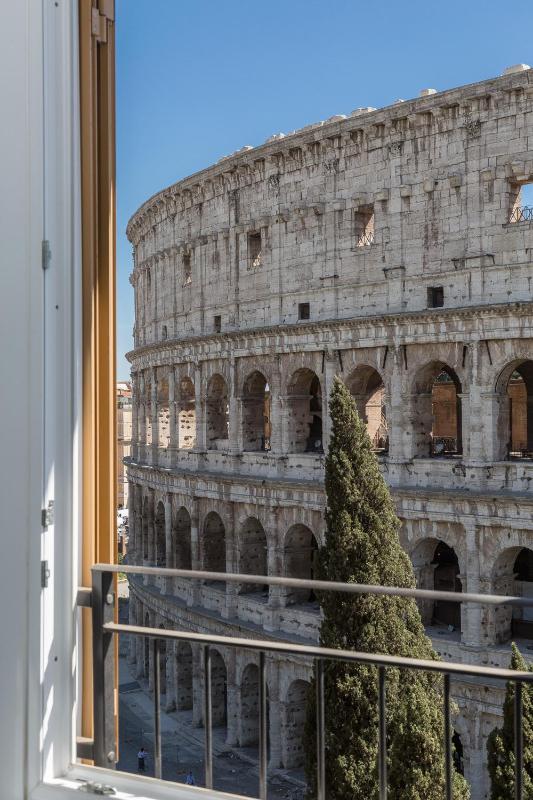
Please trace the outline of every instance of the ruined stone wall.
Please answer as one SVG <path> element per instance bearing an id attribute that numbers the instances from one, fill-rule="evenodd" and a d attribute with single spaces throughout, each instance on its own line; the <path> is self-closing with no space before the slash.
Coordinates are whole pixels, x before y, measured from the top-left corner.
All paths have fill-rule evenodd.
<path id="1" fill-rule="evenodd" d="M 516 213 L 520 185 L 533 179 L 533 72 L 528 70 L 489 81 L 322 123 L 240 152 L 154 196 L 132 217 L 127 230 L 134 247 L 135 349 L 131 355 L 134 394 L 130 505 L 130 555 L 138 564 L 154 564 L 164 540 L 167 565 L 312 576 L 314 554 L 324 535 L 323 467 L 329 439 L 328 397 L 335 375 L 345 381 L 367 426 L 402 521 L 402 540 L 423 589 L 449 583 L 457 591 L 528 594 L 531 585 L 518 557 L 533 546 L 533 307 L 531 289 L 533 222 Z M 147 579 L 131 584 L 133 618 L 160 619 L 196 630 L 253 632 L 316 641 L 321 617 L 313 596 L 257 586 Z M 421 612 L 441 658 L 506 666 L 513 637 L 526 653 L 532 632 L 527 614 L 515 619 L 509 610 L 464 606 L 456 618 L 446 606 L 423 605 Z M 290 768 L 301 761 L 297 710 L 311 669 L 304 662 L 279 660 L 269 665 L 272 765 Z M 453 682 L 461 714 L 454 724 L 463 744 L 465 768 L 475 800 L 486 797 L 485 741 L 501 714 L 501 690 Z M 249 743 L 255 723 L 257 682 L 253 663 L 241 654 L 221 654 L 218 683 L 228 688 L 216 714 L 230 744 Z M 167 660 L 168 703 L 192 704 L 195 722 L 201 724 L 201 686 L 191 665 L 200 655 L 187 651 Z M 138 643 L 131 655 L 141 674 L 149 675 L 146 653 Z"/>

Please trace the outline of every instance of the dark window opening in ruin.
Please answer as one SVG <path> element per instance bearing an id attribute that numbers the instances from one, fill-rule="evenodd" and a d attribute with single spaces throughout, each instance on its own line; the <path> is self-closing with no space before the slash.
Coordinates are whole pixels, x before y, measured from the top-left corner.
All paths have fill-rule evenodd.
<path id="1" fill-rule="evenodd" d="M 284 557 L 285 573 L 287 577 L 312 580 L 316 577 L 316 563 L 318 551 L 318 544 L 312 532 L 306 525 L 296 524 L 289 529 L 286 536 L 284 550 Z M 316 598 L 313 590 L 296 588 L 286 588 L 285 599 L 287 605 L 309 603 L 316 604 Z"/>
<path id="2" fill-rule="evenodd" d="M 243 419 L 243 451 L 269 451 L 271 446 L 271 399 L 269 385 L 265 377 L 259 371 L 255 371 L 246 379 L 243 389 L 242 403 Z"/>
<path id="3" fill-rule="evenodd" d="M 227 723 L 227 672 L 224 660 L 217 650 L 211 649 L 211 683 L 212 705 L 212 723 L 213 727 L 224 727 Z"/>
<path id="4" fill-rule="evenodd" d="M 427 306 L 430 308 L 439 308 L 444 306 L 444 290 L 442 286 L 436 287 L 428 287 L 427 292 Z"/>
<path id="5" fill-rule="evenodd" d="M 415 390 L 413 400 L 415 413 L 414 420 L 413 441 L 415 457 L 455 457 L 462 454 L 462 427 L 461 384 L 455 372 L 449 367 L 441 362 L 432 362 L 419 372 L 415 381 Z"/>
<path id="6" fill-rule="evenodd" d="M 163 325 L 162 328 L 162 339 L 165 340 L 168 338 L 168 330 L 166 325 Z"/>
<path id="7" fill-rule="evenodd" d="M 289 452 L 298 452 L 323 453 L 322 432 L 322 394 L 320 381 L 315 373 L 311 370 L 304 368 L 297 371 L 292 377 L 289 383 L 287 400 L 288 408 L 288 417 L 287 421 L 289 438 Z"/>
<path id="8" fill-rule="evenodd" d="M 248 233 L 248 263 L 250 268 L 257 268 L 261 266 L 262 262 L 262 238 L 260 232 Z"/>
<path id="9" fill-rule="evenodd" d="M 382 378 L 376 370 L 368 366 L 359 366 L 352 374 L 347 381 L 347 386 L 355 401 L 359 415 L 366 426 L 375 451 L 379 453 L 388 453 L 389 441 L 388 425 L 386 415 L 385 390 Z"/>
<path id="10" fill-rule="evenodd" d="M 533 551 L 527 548 L 522 548 L 518 554 L 513 567 L 514 579 L 514 593 L 519 596 L 531 598 L 533 595 Z M 533 639 L 533 608 L 529 607 L 519 608 L 513 608 L 512 614 L 511 635 L 514 637 L 526 639 Z"/>
<path id="11" fill-rule="evenodd" d="M 460 736 L 458 732 L 454 730 L 452 738 L 452 749 L 453 764 L 456 772 L 463 776 L 464 776 L 464 750 Z"/>
<path id="12" fill-rule="evenodd" d="M 354 228 L 355 242 L 357 247 L 371 246 L 374 242 L 375 226 L 375 221 L 374 204 L 360 206 L 354 213 Z"/>
<path id="13" fill-rule="evenodd" d="M 239 570 L 240 574 L 257 575 L 268 575 L 267 541 L 265 532 L 259 520 L 252 517 L 245 522 L 242 528 L 239 543 Z M 242 584 L 239 590 L 240 594 L 259 593 L 268 599 L 268 586 L 260 584 Z"/>
<path id="14" fill-rule="evenodd" d="M 221 316 L 219 315 L 215 315 L 213 319 L 214 332 L 219 333 L 221 332 Z"/>
<path id="15" fill-rule="evenodd" d="M 178 434 L 178 447 L 181 449 L 190 449 L 194 447 L 196 443 L 196 418 L 195 395 L 195 388 L 192 381 L 188 376 L 181 379 L 179 387 L 177 423 L 179 427 Z"/>
<path id="16" fill-rule="evenodd" d="M 210 379 L 207 390 L 206 411 L 206 441 L 207 449 L 216 450 L 222 450 L 227 449 L 229 442 L 229 410 L 228 391 L 226 382 L 222 376 L 215 375 Z"/>
<path id="17" fill-rule="evenodd" d="M 533 221 L 533 182 L 519 182 L 511 184 L 509 195 L 510 197 L 510 205 L 509 222 L 512 224 L 524 222 L 529 222 Z"/>
<path id="18" fill-rule="evenodd" d="M 154 525 L 155 541 L 155 565 L 158 567 L 166 567 L 166 548 L 165 525 L 165 511 L 163 503 L 159 502 L 157 508 Z"/>
<path id="19" fill-rule="evenodd" d="M 310 303 L 298 303 L 298 320 L 310 320 Z"/>
<path id="20" fill-rule="evenodd" d="M 176 642 L 175 664 L 176 672 L 176 710 L 192 710 L 193 706 L 193 664 L 192 649 L 190 644 L 186 642 Z"/>
<path id="21" fill-rule="evenodd" d="M 502 413 L 505 417 L 505 405 L 508 405 L 507 417 L 508 421 L 507 450 L 508 458 L 533 459 L 533 361 L 525 361 L 513 370 L 507 382 L 506 393 L 504 397 Z"/>
<path id="22" fill-rule="evenodd" d="M 183 281 L 185 285 L 192 283 L 192 262 L 191 253 L 183 253 Z"/>
<path id="23" fill-rule="evenodd" d="M 191 518 L 189 512 L 183 506 L 176 513 L 172 530 L 172 537 L 173 567 L 179 569 L 192 569 L 191 533 Z"/>
<path id="24" fill-rule="evenodd" d="M 491 592 L 495 594 L 533 598 L 533 550 L 517 546 L 508 548 L 499 554 L 493 569 Z M 505 643 L 512 639 L 533 639 L 533 607 L 525 607 L 499 606 L 489 610 L 489 635 L 496 644 Z"/>
<path id="25" fill-rule="evenodd" d="M 459 576 L 459 564 L 455 550 L 442 541 L 438 543 L 434 554 L 432 564 L 434 568 L 434 583 L 433 587 L 435 591 L 454 592 L 462 592 L 462 586 Z M 432 624 L 444 625 L 453 630 L 461 630 L 461 604 L 452 602 L 439 600 L 434 603 Z"/>

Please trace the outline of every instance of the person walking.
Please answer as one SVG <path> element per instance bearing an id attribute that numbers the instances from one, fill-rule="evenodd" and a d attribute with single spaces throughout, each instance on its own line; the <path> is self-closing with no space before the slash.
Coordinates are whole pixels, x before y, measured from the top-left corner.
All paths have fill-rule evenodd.
<path id="1" fill-rule="evenodd" d="M 186 776 L 186 784 L 195 786 L 195 782 L 192 770 L 189 770 Z"/>
<path id="2" fill-rule="evenodd" d="M 146 750 L 141 745 L 141 747 L 137 754 L 138 762 L 138 772 L 145 772 L 145 760 L 148 754 Z"/>

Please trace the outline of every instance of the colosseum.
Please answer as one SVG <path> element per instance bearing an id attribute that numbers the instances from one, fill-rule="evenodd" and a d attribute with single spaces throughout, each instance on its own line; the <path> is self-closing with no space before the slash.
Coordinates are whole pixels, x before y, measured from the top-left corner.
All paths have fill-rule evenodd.
<path id="1" fill-rule="evenodd" d="M 137 564 L 301 577 L 313 576 L 314 553 L 324 538 L 324 459 L 329 437 L 328 396 L 335 374 L 346 382 L 367 425 L 402 522 L 402 538 L 421 588 L 533 595 L 533 306 L 532 297 L 533 209 L 526 204 L 533 175 L 533 70 L 518 64 L 497 78 L 447 91 L 422 90 L 419 97 L 380 109 L 362 108 L 240 150 L 148 199 L 130 220 L 127 231 L 134 252 L 135 331 L 131 363 L 134 392 L 132 457 L 128 460 L 130 491 L 130 560 Z M 130 580 L 130 621 L 206 632 L 317 641 L 321 611 L 311 593 L 265 587 L 144 577 Z M 533 611 L 492 610 L 441 602 L 420 607 L 427 629 L 441 658 L 507 666 L 512 638 L 526 654 L 533 649 Z M 302 766 L 302 730 L 309 663 L 298 658 L 268 661 L 270 767 L 291 770 Z M 471 785 L 473 800 L 487 798 L 486 737 L 501 720 L 503 687 L 468 680 L 453 683 L 459 714 L 454 724 L 459 763 Z M 258 667 L 253 655 L 216 650 L 214 664 L 214 724 L 224 728 L 227 746 L 252 746 L 257 740 Z M 193 724 L 202 725 L 202 679 L 195 647 L 166 648 L 162 684 L 167 709 L 192 709 Z M 149 648 L 139 639 L 129 650 L 138 677 L 151 675 Z"/>

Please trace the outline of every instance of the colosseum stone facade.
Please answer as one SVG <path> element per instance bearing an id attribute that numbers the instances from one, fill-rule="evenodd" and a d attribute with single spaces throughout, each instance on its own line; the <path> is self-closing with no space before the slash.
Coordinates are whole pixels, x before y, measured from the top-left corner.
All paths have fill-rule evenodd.
<path id="1" fill-rule="evenodd" d="M 329 438 L 328 395 L 335 374 L 347 382 L 366 421 L 402 521 L 403 544 L 412 558 L 419 586 L 459 591 L 533 594 L 533 391 L 532 214 L 523 201 L 533 169 L 533 71 L 519 66 L 498 78 L 444 92 L 423 91 L 419 98 L 380 109 L 359 109 L 243 149 L 152 197 L 135 213 L 127 229 L 134 250 L 135 348 L 129 355 L 134 389 L 133 450 L 128 466 L 130 486 L 130 558 L 139 564 L 303 577 L 312 575 L 314 553 L 324 536 L 323 460 Z M 131 621 L 200 631 L 316 641 L 320 610 L 310 594 L 251 586 L 144 578 L 131 581 Z M 533 614 L 438 603 L 420 608 L 440 657 L 506 666 L 513 637 L 527 653 L 533 638 Z M 309 664 L 297 659 L 268 661 L 270 765 L 289 769 L 301 765 L 303 708 Z M 214 661 L 214 723 L 226 727 L 227 745 L 253 745 L 257 736 L 258 667 L 253 655 L 220 651 Z M 485 738 L 501 718 L 502 688 L 466 681 L 453 685 L 460 712 L 454 726 L 474 800 L 487 797 Z M 197 650 L 184 645 L 166 652 L 163 686 L 167 708 L 192 709 L 194 724 L 202 724 L 202 688 Z M 149 650 L 140 639 L 129 653 L 139 675 L 149 676 Z"/>

